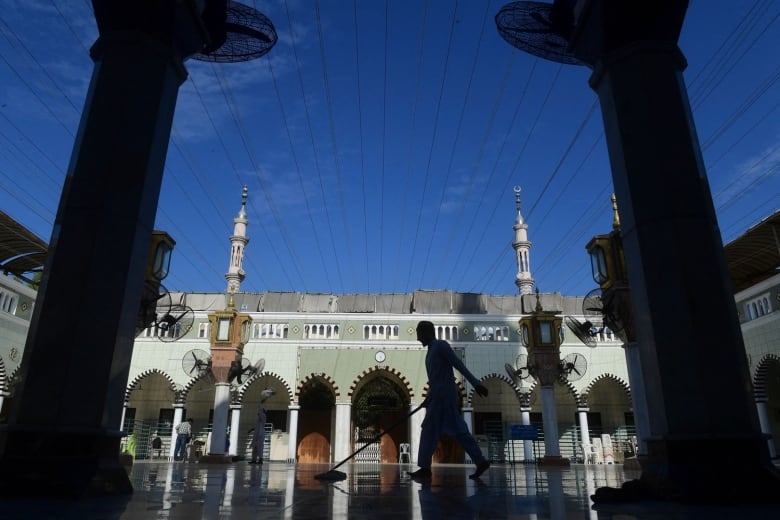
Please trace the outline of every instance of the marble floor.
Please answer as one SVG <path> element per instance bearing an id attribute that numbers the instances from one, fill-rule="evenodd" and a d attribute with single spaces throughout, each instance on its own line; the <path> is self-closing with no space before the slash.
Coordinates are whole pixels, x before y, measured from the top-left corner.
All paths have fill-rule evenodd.
<path id="1" fill-rule="evenodd" d="M 0 499 L 0 519 L 21 519 L 113 519 L 297 519 L 473 519 L 633 520 L 749 518 L 758 519 L 780 519 L 780 506 L 699 507 L 647 502 L 628 505 L 593 505 L 588 496 L 599 486 L 617 486 L 638 476 L 638 472 L 626 469 L 621 465 L 575 465 L 565 469 L 543 469 L 534 465 L 495 465 L 480 479 L 473 481 L 467 478 L 473 467 L 462 465 L 434 465 L 432 481 L 422 484 L 411 480 L 406 473 L 408 466 L 394 464 L 341 466 L 349 478 L 338 482 L 322 482 L 313 477 L 330 469 L 329 465 L 271 463 L 252 465 L 242 462 L 227 465 L 139 461 L 129 470 L 134 492 L 131 496 L 69 501 Z"/>

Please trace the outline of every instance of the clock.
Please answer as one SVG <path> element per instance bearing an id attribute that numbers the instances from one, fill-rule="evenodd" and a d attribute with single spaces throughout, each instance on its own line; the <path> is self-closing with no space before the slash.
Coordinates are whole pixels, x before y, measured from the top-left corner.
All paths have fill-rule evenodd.
<path id="1" fill-rule="evenodd" d="M 385 353 L 382 351 L 378 351 L 375 355 L 375 360 L 379 363 L 381 363 L 385 361 L 386 357 Z"/>

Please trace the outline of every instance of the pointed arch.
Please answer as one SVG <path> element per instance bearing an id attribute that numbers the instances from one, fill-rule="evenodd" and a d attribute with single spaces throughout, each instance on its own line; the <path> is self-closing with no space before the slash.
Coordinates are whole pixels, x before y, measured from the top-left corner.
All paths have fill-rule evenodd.
<path id="1" fill-rule="evenodd" d="M 278 381 L 282 387 L 286 390 L 289 402 L 293 402 L 293 398 L 298 394 L 293 394 L 293 391 L 287 382 L 281 376 L 274 372 L 266 371 L 253 375 L 245 381 L 245 383 L 240 387 L 236 393 L 236 403 L 242 403 L 246 393 L 250 386 L 256 381 L 264 377 L 270 377 Z"/>
<path id="2" fill-rule="evenodd" d="M 626 394 L 630 403 L 632 398 L 630 386 L 626 381 L 612 374 L 604 373 L 606 374 L 601 374 L 597 377 L 593 379 L 583 391 L 580 400 L 578 400 L 578 405 L 586 407 L 589 393 L 596 383 L 606 380 L 609 380 L 618 384 Z"/>
<path id="3" fill-rule="evenodd" d="M 766 392 L 766 385 L 768 374 L 771 368 L 775 366 L 780 366 L 780 357 L 772 353 L 768 353 L 762 357 L 757 365 L 753 379 L 754 396 L 755 400 L 766 400 L 768 396 Z"/>
<path id="4" fill-rule="evenodd" d="M 294 401 L 299 401 L 300 395 L 303 388 L 310 382 L 319 381 L 325 382 L 332 391 L 337 401 L 340 396 L 340 390 L 335 380 L 330 375 L 323 373 L 318 374 L 314 373 L 311 373 L 304 378 L 300 380 L 295 390 L 294 397 Z"/>
<path id="5" fill-rule="evenodd" d="M 151 375 L 157 374 L 162 376 L 168 383 L 170 389 L 177 395 L 177 386 L 171 376 L 159 369 L 155 368 L 151 368 L 139 373 L 127 386 L 124 399 L 125 403 L 129 402 L 132 393 L 141 382 L 142 380 Z"/>
<path id="6" fill-rule="evenodd" d="M 8 383 L 9 381 L 7 377 L 5 364 L 2 358 L 0 358 L 0 392 L 4 392 L 8 390 Z"/>
<path id="7" fill-rule="evenodd" d="M 410 400 L 414 399 L 414 391 L 412 386 L 406 377 L 406 376 L 396 369 L 392 367 L 373 366 L 362 371 L 353 381 L 347 393 L 348 399 L 352 400 L 355 391 L 362 380 L 367 376 L 375 372 L 380 372 L 392 374 L 400 385 L 400 386 L 406 390 Z"/>

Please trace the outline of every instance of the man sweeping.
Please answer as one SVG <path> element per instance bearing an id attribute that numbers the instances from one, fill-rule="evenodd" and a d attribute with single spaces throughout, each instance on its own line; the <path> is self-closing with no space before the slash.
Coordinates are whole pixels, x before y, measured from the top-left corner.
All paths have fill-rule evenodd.
<path id="1" fill-rule="evenodd" d="M 417 326 L 417 339 L 428 348 L 425 361 L 429 385 L 429 392 L 422 405 L 426 408 L 426 415 L 423 422 L 417 461 L 420 469 L 409 473 L 412 478 L 420 480 L 430 479 L 432 457 L 442 434 L 452 435 L 458 441 L 476 465 L 476 471 L 468 477 L 475 480 L 488 469 L 490 464 L 483 455 L 476 441 L 470 432 L 460 412 L 458 391 L 455 384 L 453 368 L 457 369 L 473 386 L 478 394 L 486 398 L 488 391 L 456 355 L 447 341 L 435 339 L 435 325 L 429 321 L 420 321 Z"/>

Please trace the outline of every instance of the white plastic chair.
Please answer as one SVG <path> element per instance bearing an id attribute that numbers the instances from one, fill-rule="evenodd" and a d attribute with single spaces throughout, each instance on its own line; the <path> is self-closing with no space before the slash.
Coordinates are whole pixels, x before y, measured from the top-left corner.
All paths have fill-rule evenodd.
<path id="1" fill-rule="evenodd" d="M 400 443 L 399 460 L 399 464 L 403 462 L 403 458 L 405 457 L 407 463 L 411 463 L 410 452 L 410 443 Z"/>
<path id="2" fill-rule="evenodd" d="M 594 464 L 594 456 L 592 446 L 593 445 L 580 443 L 583 455 L 583 464 Z"/>

